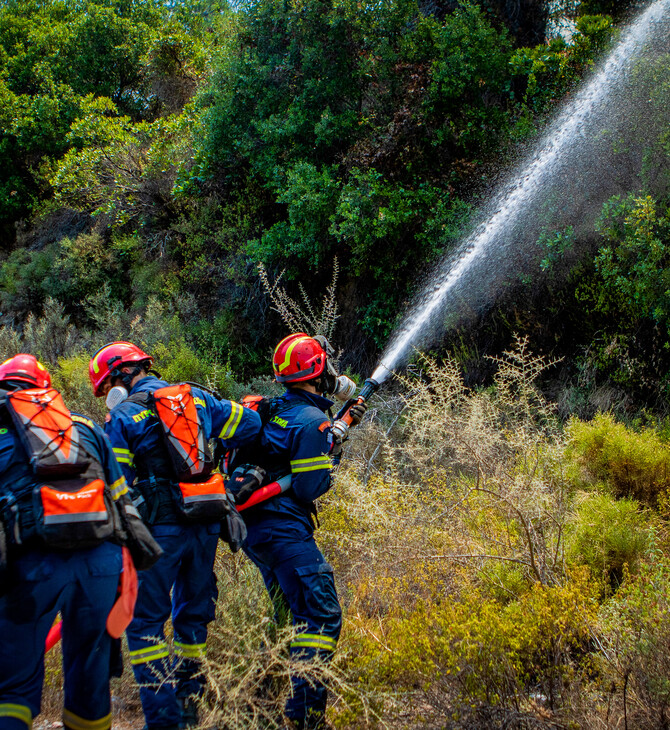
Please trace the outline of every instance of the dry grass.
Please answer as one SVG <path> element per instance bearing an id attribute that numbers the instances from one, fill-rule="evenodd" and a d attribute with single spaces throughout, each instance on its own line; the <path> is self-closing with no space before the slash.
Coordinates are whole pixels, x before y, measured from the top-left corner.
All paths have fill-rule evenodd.
<path id="1" fill-rule="evenodd" d="M 294 675 L 326 683 L 329 687 L 332 702 L 342 711 L 348 711 L 352 697 L 357 697 L 356 712 L 371 718 L 374 714 L 365 693 L 360 693 L 347 676 L 341 658 L 332 663 L 316 660 L 309 664 L 292 660 L 289 655 L 288 647 L 298 630 L 289 625 L 278 626 L 273 619 L 271 605 L 258 570 L 241 554 L 232 555 L 221 542 L 216 563 L 219 591 L 216 620 L 209 626 L 208 653 L 204 666 L 206 690 L 201 707 L 201 727 L 225 730 L 270 730 L 284 726 L 283 707 L 291 690 L 290 677 Z M 144 722 L 136 686 L 124 642 L 125 671 L 122 678 L 112 680 L 114 726 L 130 730 L 143 727 Z M 47 656 L 47 669 L 42 712 L 36 726 L 46 728 L 60 721 L 63 700 L 60 646 L 56 646 Z M 172 634 L 169 622 L 165 633 Z"/>

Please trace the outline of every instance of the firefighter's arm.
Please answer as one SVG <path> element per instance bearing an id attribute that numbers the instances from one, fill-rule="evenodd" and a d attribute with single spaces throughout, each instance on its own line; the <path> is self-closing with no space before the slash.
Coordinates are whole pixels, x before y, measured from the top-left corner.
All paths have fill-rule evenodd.
<path id="1" fill-rule="evenodd" d="M 111 443 L 113 453 L 117 461 L 128 484 L 133 485 L 136 475 L 134 467 L 134 456 L 129 447 L 129 443 L 126 430 L 121 415 L 109 413 L 105 421 L 104 431 Z"/>
<path id="2" fill-rule="evenodd" d="M 292 445 L 290 461 L 292 477 L 291 486 L 296 498 L 306 502 L 312 502 L 325 493 L 331 487 L 331 470 L 333 465 L 329 454 L 331 449 L 332 437 L 330 431 L 330 420 L 307 422 L 297 431 Z"/>
<path id="3" fill-rule="evenodd" d="M 211 405 L 210 411 L 212 418 L 212 436 L 221 440 L 227 448 L 236 448 L 253 442 L 261 431 L 262 423 L 260 417 L 256 412 L 233 401 L 225 400 L 218 401 L 209 395 L 208 400 Z"/>

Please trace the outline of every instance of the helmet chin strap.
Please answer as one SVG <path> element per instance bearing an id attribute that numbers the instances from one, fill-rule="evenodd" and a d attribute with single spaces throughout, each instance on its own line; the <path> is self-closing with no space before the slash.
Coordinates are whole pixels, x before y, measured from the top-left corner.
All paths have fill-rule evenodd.
<path id="1" fill-rule="evenodd" d="M 137 365 L 131 372 L 125 372 L 121 367 L 117 368 L 110 373 L 111 380 L 113 385 L 115 379 L 119 379 L 129 393 L 131 389 L 131 384 L 135 377 L 141 373 L 145 369 Z"/>
<path id="2" fill-rule="evenodd" d="M 0 388 L 11 391 L 21 390 L 35 388 L 39 387 L 35 384 L 31 384 L 25 381 L 13 380 L 10 379 L 0 382 Z"/>

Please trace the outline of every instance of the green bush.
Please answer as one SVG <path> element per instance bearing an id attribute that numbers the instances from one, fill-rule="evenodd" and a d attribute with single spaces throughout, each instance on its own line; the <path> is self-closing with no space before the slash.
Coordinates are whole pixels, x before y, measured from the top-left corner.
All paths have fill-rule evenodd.
<path id="1" fill-rule="evenodd" d="M 576 32 L 570 44 L 559 38 L 552 39 L 549 43 L 540 45 L 534 48 L 519 48 L 512 55 L 510 63 L 515 74 L 526 80 L 524 102 L 535 111 L 545 110 L 549 104 L 556 101 L 581 78 L 589 65 L 610 39 L 613 31 L 611 18 L 604 16 L 583 16 L 577 20 Z"/>
<path id="2" fill-rule="evenodd" d="M 604 311 L 608 311 L 608 307 L 614 304 L 614 311 L 623 313 L 631 318 L 650 317 L 665 327 L 670 327 L 670 276 L 667 269 L 670 258 L 668 247 L 667 232 L 670 225 L 670 212 L 665 205 L 659 205 L 651 196 L 637 197 L 631 195 L 622 200 L 620 196 L 616 196 L 606 203 L 596 227 L 606 240 L 595 259 L 597 269 L 602 279 L 603 293 L 598 305 Z"/>
<path id="3" fill-rule="evenodd" d="M 574 479 L 579 486 L 587 487 L 602 483 L 616 497 L 630 497 L 648 505 L 655 506 L 660 498 L 670 489 L 670 447 L 659 438 L 655 431 L 649 429 L 638 432 L 630 430 L 623 424 L 616 422 L 611 414 L 600 413 L 590 423 L 572 419 L 565 428 L 568 438 L 567 456 L 579 466 L 581 473 Z"/>
<path id="4" fill-rule="evenodd" d="M 103 397 L 98 399 L 94 396 L 89 376 L 89 355 L 84 353 L 61 357 L 56 368 L 52 369 L 52 378 L 54 386 L 62 393 L 65 404 L 71 410 L 87 416 L 102 425 L 107 411 Z"/>
<path id="5" fill-rule="evenodd" d="M 586 572 L 577 572 L 565 586 L 548 587 L 537 585 L 517 600 L 504 605 L 473 592 L 458 599 L 448 597 L 440 601 L 421 602 L 403 616 L 385 621 L 382 646 L 375 640 L 376 634 L 371 622 L 367 633 L 361 616 L 356 617 L 361 637 L 355 644 L 356 662 L 363 673 L 374 672 L 378 682 L 396 688 L 420 687 L 431 697 L 443 692 L 442 706 L 450 706 L 457 714 L 459 708 L 486 705 L 518 710 L 528 706 L 528 693 L 532 687 L 541 687 L 552 705 L 558 704 L 563 685 L 585 653 L 595 621 L 597 605 Z"/>
<path id="6" fill-rule="evenodd" d="M 566 546 L 566 554 L 569 560 L 587 565 L 595 579 L 606 588 L 617 589 L 623 578 L 625 566 L 634 571 L 650 546 L 652 523 L 649 517 L 635 500 L 626 497 L 618 499 L 606 494 L 592 494 L 584 497 L 576 506 L 573 518 L 567 527 Z"/>

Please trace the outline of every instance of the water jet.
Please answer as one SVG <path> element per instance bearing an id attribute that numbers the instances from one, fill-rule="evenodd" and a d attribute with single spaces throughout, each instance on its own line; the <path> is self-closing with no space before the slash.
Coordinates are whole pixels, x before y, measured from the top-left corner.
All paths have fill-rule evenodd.
<path id="1" fill-rule="evenodd" d="M 430 344 L 441 330 L 470 313 L 481 311 L 492 304 L 502 287 L 519 274 L 536 270 L 538 254 L 537 240 L 543 230 L 556 230 L 569 225 L 579 232 L 590 230 L 603 203 L 638 174 L 629 171 L 630 161 L 615 151 L 613 142 L 621 138 L 643 140 L 646 130 L 635 127 L 636 114 L 629 109 L 634 65 L 648 53 L 667 52 L 670 36 L 670 0 L 655 0 L 624 29 L 618 41 L 590 76 L 565 103 L 523 162 L 512 170 L 481 211 L 475 228 L 462 242 L 455 253 L 445 257 L 411 307 L 388 344 L 371 378 L 378 383 L 384 382 L 393 370 L 405 364 L 415 349 Z"/>

